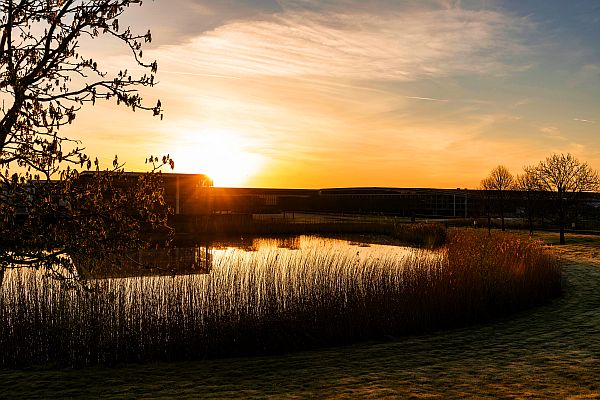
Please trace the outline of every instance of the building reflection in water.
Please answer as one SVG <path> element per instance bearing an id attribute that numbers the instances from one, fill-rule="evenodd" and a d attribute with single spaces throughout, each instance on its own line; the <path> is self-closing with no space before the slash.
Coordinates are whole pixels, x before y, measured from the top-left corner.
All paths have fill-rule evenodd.
<path id="1" fill-rule="evenodd" d="M 414 253 L 415 249 L 401 246 L 377 244 L 377 237 L 345 239 L 302 235 L 296 236 L 262 237 L 240 237 L 232 239 L 224 239 L 194 243 L 194 240 L 179 241 L 177 247 L 169 248 L 155 248 L 144 250 L 136 250 L 123 255 L 118 262 L 104 262 L 100 264 L 93 264 L 89 262 L 76 262 L 77 270 L 81 276 L 92 279 L 190 275 L 200 275 L 220 271 L 234 265 L 256 266 L 278 259 L 293 263 L 304 257 L 312 259 L 320 254 L 336 254 L 352 262 L 388 258 L 397 259 Z M 432 256 L 438 256 L 436 252 L 432 252 Z"/>
<path id="2" fill-rule="evenodd" d="M 77 271 L 84 276 L 92 278 L 121 278 L 143 276 L 154 276 L 200 274 L 210 273 L 213 261 L 213 251 L 211 245 L 196 245 L 192 247 L 157 248 L 142 250 L 136 250 L 123 255 L 117 260 L 93 264 L 86 262 L 76 262 Z"/>
<path id="3" fill-rule="evenodd" d="M 203 243 L 184 246 L 176 246 L 172 248 L 155 248 L 143 250 L 136 250 L 126 254 L 114 261 L 107 261 L 100 264 L 93 264 L 81 261 L 76 263 L 78 272 L 84 276 L 97 279 L 108 278 L 121 278 L 143 276 L 162 276 L 173 275 L 206 274 L 210 273 L 213 267 L 215 252 L 230 249 L 235 249 L 247 252 L 255 252 L 264 247 L 294 250 L 300 249 L 301 243 L 301 236 L 266 238 L 246 237 L 230 238 L 223 240 L 207 241 Z"/>

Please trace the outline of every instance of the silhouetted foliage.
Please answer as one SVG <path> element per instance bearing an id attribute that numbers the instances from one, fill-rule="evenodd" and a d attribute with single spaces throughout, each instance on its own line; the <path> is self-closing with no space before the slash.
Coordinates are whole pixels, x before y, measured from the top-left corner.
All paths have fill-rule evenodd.
<path id="1" fill-rule="evenodd" d="M 525 192 L 526 196 L 526 208 L 528 223 L 529 230 L 531 236 L 533 233 L 533 214 L 535 209 L 534 204 L 536 199 L 537 191 L 539 188 L 539 184 L 537 181 L 536 177 L 533 173 L 529 172 L 532 167 L 528 166 L 524 168 L 524 173 L 516 176 L 515 180 L 515 189 Z"/>
<path id="2" fill-rule="evenodd" d="M 0 2 L 0 94 L 2 101 L 0 127 L 0 215 L 1 219 L 0 284 L 5 269 L 25 266 L 47 268 L 53 275 L 64 278 L 72 277 L 73 261 L 80 257 L 97 258 L 118 256 L 124 246 L 139 246 L 143 244 L 141 229 L 164 225 L 168 211 L 154 173 L 163 165 L 174 166 L 170 157 L 150 158 L 151 173 L 138 177 L 126 176 L 116 157 L 111 169 L 102 170 L 97 159 L 93 161 L 85 154 L 77 141 L 60 134 L 61 127 L 72 123 L 78 111 L 86 104 L 92 105 L 101 99 L 112 100 L 133 110 L 142 109 L 161 116 L 161 104 L 146 106 L 136 88 L 154 85 L 157 62 L 142 62 L 142 43 L 151 41 L 150 31 L 139 36 L 119 26 L 119 18 L 129 5 L 142 4 L 139 0 L 6 0 Z M 138 67 L 149 72 L 134 77 L 126 69 L 112 75 L 102 69 L 101 64 L 78 53 L 81 39 L 97 40 L 107 36 L 117 39 L 130 49 Z M 85 179 L 81 178 L 80 170 L 92 170 Z"/>
<path id="3" fill-rule="evenodd" d="M 501 220 L 501 229 L 505 231 L 504 216 L 504 192 L 508 190 L 512 189 L 514 180 L 513 176 L 505 166 L 499 165 L 491 171 L 490 175 L 481 182 L 482 188 L 487 191 L 492 191 L 496 194 L 495 198 L 500 212 Z M 489 203 L 491 199 L 490 196 L 491 192 L 486 192 L 486 199 L 488 203 L 488 226 L 489 228 L 490 210 L 489 212 L 490 207 Z"/>
<path id="4" fill-rule="evenodd" d="M 540 191 L 553 192 L 558 212 L 560 236 L 560 244 L 565 244 L 565 230 L 568 208 L 572 206 L 581 192 L 592 191 L 598 190 L 600 183 L 600 178 L 597 171 L 593 170 L 586 162 L 581 162 L 569 153 L 565 154 L 554 154 L 534 167 L 525 167 L 526 173 L 531 174 Z"/>

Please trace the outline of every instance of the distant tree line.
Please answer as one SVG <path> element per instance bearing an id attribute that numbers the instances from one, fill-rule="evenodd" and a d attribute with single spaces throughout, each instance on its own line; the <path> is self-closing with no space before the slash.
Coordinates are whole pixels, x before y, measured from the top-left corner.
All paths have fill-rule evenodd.
<path id="1" fill-rule="evenodd" d="M 543 210 L 542 201 L 550 199 L 556 216 L 560 237 L 560 244 L 565 244 L 565 229 L 570 219 L 576 218 L 578 201 L 583 193 L 598 191 L 600 187 L 600 178 L 597 171 L 591 168 L 586 162 L 582 162 L 572 155 L 568 154 L 554 154 L 535 165 L 524 166 L 523 173 L 513 176 L 505 166 L 500 165 L 493 169 L 488 176 L 481 181 L 481 188 L 484 194 L 483 204 L 488 223 L 488 229 L 490 229 L 492 213 L 500 216 L 501 222 L 501 229 L 505 231 L 505 218 L 507 191 L 516 190 L 525 193 L 525 207 L 530 234 L 533 233 L 535 213 Z"/>

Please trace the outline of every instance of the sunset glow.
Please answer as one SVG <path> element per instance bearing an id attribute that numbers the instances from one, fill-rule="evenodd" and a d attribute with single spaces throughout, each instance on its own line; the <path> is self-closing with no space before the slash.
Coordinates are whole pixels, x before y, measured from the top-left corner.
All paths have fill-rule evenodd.
<path id="1" fill-rule="evenodd" d="M 535 163 L 554 152 L 568 152 L 600 168 L 600 47 L 599 10 L 595 0 L 579 1 L 572 6 L 560 1 L 384 1 L 377 2 L 284 0 L 226 1 L 156 0 L 130 10 L 126 23 L 141 31 L 151 28 L 154 40 L 144 48 L 144 58 L 158 60 L 158 86 L 141 93 L 151 104 L 159 97 L 165 109 L 164 120 L 106 105 L 79 114 L 75 130 L 89 152 L 111 161 L 116 151 L 130 169 L 143 169 L 146 154 L 172 154 L 178 172 L 206 173 L 222 186 L 301 187 L 370 186 L 477 187 L 485 172 L 501 163 L 517 174 L 524 165 Z M 96 49 L 109 66 L 122 66 L 130 59 L 126 49 L 106 47 Z"/>
<path id="2" fill-rule="evenodd" d="M 243 136 L 231 131 L 214 129 L 198 132 L 182 133 L 180 136 L 182 140 L 182 145 L 174 149 L 173 156 L 177 164 L 177 170 L 192 173 L 205 173 L 213 180 L 215 186 L 232 187 L 242 185 L 260 171 L 263 161 L 261 156 L 250 151 L 246 146 Z"/>

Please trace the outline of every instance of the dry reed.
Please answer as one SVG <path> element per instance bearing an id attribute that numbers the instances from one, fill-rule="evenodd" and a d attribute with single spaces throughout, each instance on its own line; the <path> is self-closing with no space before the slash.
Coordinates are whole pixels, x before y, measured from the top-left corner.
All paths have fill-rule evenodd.
<path id="1" fill-rule="evenodd" d="M 447 232 L 445 225 L 440 223 L 405 223 L 403 224 L 395 224 L 391 232 L 391 236 L 406 243 L 422 246 L 431 247 L 435 247 L 443 245 L 446 242 Z"/>
<path id="2" fill-rule="evenodd" d="M 62 288 L 58 282 L 44 278 L 32 271 L 14 271 L 5 281 L 0 294 L 0 366 L 23 366 L 36 364 L 70 366 L 187 359 L 280 352 L 326 345 L 336 345 L 358 340 L 425 331 L 492 316 L 538 303 L 559 294 L 561 277 L 557 260 L 545 253 L 539 243 L 507 235 L 488 235 L 459 230 L 449 236 L 447 246 L 435 252 L 419 250 L 409 256 L 360 259 L 319 246 L 283 257 L 278 251 L 262 252 L 243 260 L 231 253 L 208 275 L 108 279 L 91 282 L 92 291 Z"/>

